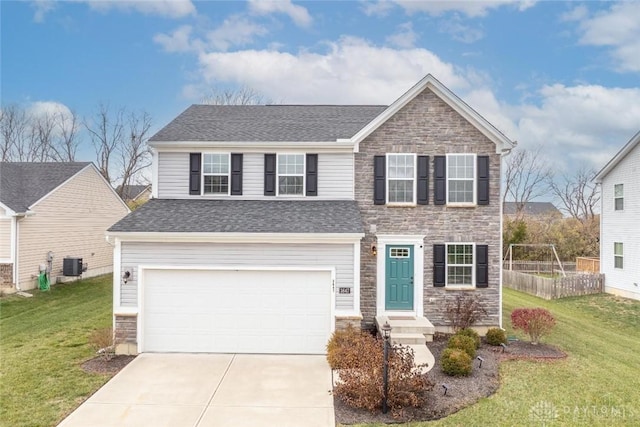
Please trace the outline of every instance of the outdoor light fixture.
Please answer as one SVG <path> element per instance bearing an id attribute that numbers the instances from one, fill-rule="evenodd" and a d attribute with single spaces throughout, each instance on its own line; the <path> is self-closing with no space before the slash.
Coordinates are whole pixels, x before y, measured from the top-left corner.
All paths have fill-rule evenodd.
<path id="1" fill-rule="evenodd" d="M 442 395 L 447 395 L 448 387 L 449 389 L 448 385 L 443 383 L 442 386 L 444 390 L 444 394 Z"/>
<path id="2" fill-rule="evenodd" d="M 479 361 L 479 368 L 482 368 L 482 364 L 484 360 L 485 359 L 480 356 L 477 356 L 477 360 Z"/>
<path id="3" fill-rule="evenodd" d="M 506 347 L 507 347 L 505 343 L 502 343 L 500 344 L 502 348 L 502 353 L 504 353 L 506 349 Z"/>
<path id="4" fill-rule="evenodd" d="M 123 281 L 125 285 L 128 281 L 131 275 L 130 271 L 125 271 L 123 275 Z"/>
<path id="5" fill-rule="evenodd" d="M 384 350 L 383 373 L 383 392 L 382 411 L 385 415 L 388 411 L 388 379 L 389 357 L 389 343 L 392 329 L 387 320 L 381 328 L 381 332 L 384 339 Z"/>
<path id="6" fill-rule="evenodd" d="M 371 246 L 371 252 L 373 256 L 376 256 L 377 254 L 377 247 L 375 243 L 372 243 Z"/>

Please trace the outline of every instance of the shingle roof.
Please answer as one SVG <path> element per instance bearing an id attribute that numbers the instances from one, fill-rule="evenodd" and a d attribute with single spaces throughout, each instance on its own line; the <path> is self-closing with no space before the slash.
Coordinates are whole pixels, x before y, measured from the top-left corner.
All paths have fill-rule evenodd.
<path id="1" fill-rule="evenodd" d="M 383 106 L 323 105 L 282 105 L 246 106 L 228 105 L 224 106 L 210 105 L 192 105 L 152 137 L 149 141 L 223 141 L 242 142 L 265 141 L 290 141 L 297 142 L 334 141 L 341 138 L 350 138 L 387 108 Z"/>
<path id="2" fill-rule="evenodd" d="M 0 162 L 0 202 L 16 212 L 24 212 L 33 204 L 91 163 L 87 162 L 69 162 L 63 163 L 45 162 L 41 163 L 21 162 Z"/>
<path id="3" fill-rule="evenodd" d="M 331 201 L 287 200 L 187 200 L 153 199 L 134 211 L 111 227 L 108 231 L 115 232 L 134 232 L 239 233 L 363 233 L 363 227 L 356 201 L 349 200 Z"/>
<path id="4" fill-rule="evenodd" d="M 554 214 L 561 215 L 561 212 L 550 202 L 529 202 L 524 204 L 523 213 L 529 215 L 537 215 Z M 505 202 L 504 204 L 503 213 L 506 215 L 516 215 L 517 203 L 515 202 Z"/>
<path id="5" fill-rule="evenodd" d="M 125 200 L 133 200 L 149 187 L 149 185 L 126 185 L 122 194 L 122 198 Z M 118 192 L 122 186 L 118 186 L 117 190 Z"/>

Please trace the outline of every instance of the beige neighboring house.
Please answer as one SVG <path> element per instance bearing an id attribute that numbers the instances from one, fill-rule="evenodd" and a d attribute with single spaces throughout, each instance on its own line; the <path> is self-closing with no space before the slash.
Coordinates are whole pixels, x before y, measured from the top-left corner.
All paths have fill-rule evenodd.
<path id="1" fill-rule="evenodd" d="M 130 203 L 135 203 L 140 204 L 144 203 L 150 199 L 152 193 L 150 184 L 145 185 L 125 185 L 122 194 L 122 198 L 125 202 Z M 120 193 L 121 188 L 120 186 L 115 190 Z"/>
<path id="2" fill-rule="evenodd" d="M 37 287 L 37 277 L 42 265 L 50 272 L 51 283 L 63 280 L 63 263 L 65 258 L 76 258 L 75 266 L 81 258 L 82 269 L 76 269 L 74 275 L 81 272 L 81 277 L 90 277 L 111 272 L 113 265 L 113 247 L 105 240 L 105 232 L 108 227 L 129 213 L 129 209 L 103 177 L 92 163 L 84 162 L 51 163 L 0 162 L 0 285 L 4 288 L 10 287 L 14 290 L 27 290 Z"/>

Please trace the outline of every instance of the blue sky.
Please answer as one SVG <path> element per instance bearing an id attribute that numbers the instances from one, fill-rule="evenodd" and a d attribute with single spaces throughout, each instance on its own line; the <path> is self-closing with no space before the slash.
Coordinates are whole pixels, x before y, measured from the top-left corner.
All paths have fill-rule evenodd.
<path id="1" fill-rule="evenodd" d="M 33 110 L 70 109 L 82 117 L 90 116 L 100 102 L 150 112 L 156 130 L 211 90 L 247 86 L 278 103 L 389 104 L 428 72 L 435 76 L 525 149 L 541 146 L 560 174 L 583 165 L 598 169 L 640 129 L 640 2 L 601 2 L 499 1 L 447 2 L 401 1 L 259 1 L 239 2 L 174 0 L 144 1 L 1 1 L 1 105 L 17 103 Z M 86 140 L 81 155 L 91 161 L 91 144 Z"/>

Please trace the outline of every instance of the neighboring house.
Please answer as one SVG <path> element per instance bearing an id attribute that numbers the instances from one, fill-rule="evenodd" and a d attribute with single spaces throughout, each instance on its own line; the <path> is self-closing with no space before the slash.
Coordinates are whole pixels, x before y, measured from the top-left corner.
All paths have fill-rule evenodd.
<path id="1" fill-rule="evenodd" d="M 262 106 L 191 106 L 149 140 L 153 151 L 153 199 L 108 230 L 114 245 L 114 307 L 114 320 L 120 352 L 171 351 L 196 352 L 323 353 L 331 331 L 351 323 L 371 328 L 377 316 L 428 318 L 438 330 L 449 330 L 444 307 L 458 295 L 477 296 L 488 312 L 477 324 L 482 328 L 501 324 L 501 236 L 500 155 L 513 146 L 511 141 L 429 74 L 390 106 L 284 105 Z"/>
<path id="2" fill-rule="evenodd" d="M 141 204 L 149 200 L 151 196 L 151 185 L 125 185 L 122 191 L 122 199 L 127 203 L 132 203 Z M 116 193 L 120 194 L 121 186 L 116 189 Z"/>
<path id="3" fill-rule="evenodd" d="M 629 298 L 640 299 L 640 236 L 640 186 L 638 182 L 638 178 L 640 171 L 640 131 L 603 167 L 594 180 L 601 185 L 600 248 L 600 272 L 605 275 L 605 291 Z"/>
<path id="4" fill-rule="evenodd" d="M 52 282 L 63 275 L 63 259 L 68 257 L 81 258 L 86 270 L 81 276 L 86 277 L 112 272 L 113 248 L 105 239 L 106 228 L 130 212 L 126 206 L 92 163 L 22 163 L 0 162 L 0 283 L 18 290 L 25 290 L 35 288 L 41 264 L 47 268 Z M 77 261 L 75 274 L 80 272 Z"/>
<path id="5" fill-rule="evenodd" d="M 504 202 L 503 213 L 506 216 L 514 217 L 519 213 L 524 216 L 542 218 L 562 218 L 562 213 L 550 202 L 525 202 L 518 213 L 520 203 L 512 202 Z"/>

